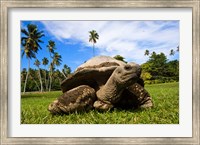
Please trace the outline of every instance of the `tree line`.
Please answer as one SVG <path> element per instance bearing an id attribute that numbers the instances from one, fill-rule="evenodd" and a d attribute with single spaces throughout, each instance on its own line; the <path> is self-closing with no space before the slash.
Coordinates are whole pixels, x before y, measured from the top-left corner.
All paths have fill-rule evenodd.
<path id="1" fill-rule="evenodd" d="M 146 63 L 141 64 L 142 69 L 141 78 L 144 80 L 145 84 L 165 83 L 168 82 L 178 82 L 179 80 L 179 60 L 173 60 L 169 61 L 164 53 L 157 53 L 153 51 L 151 54 L 149 50 L 145 50 L 144 55 L 149 57 Z M 177 46 L 176 50 L 172 49 L 170 50 L 169 55 L 174 55 L 179 52 L 179 46 Z M 127 63 L 124 57 L 120 55 L 116 55 L 114 58 L 116 59 L 124 62 Z"/>
<path id="2" fill-rule="evenodd" d="M 42 62 L 38 60 L 37 55 L 38 51 L 43 48 L 40 45 L 40 43 L 45 43 L 40 39 L 45 36 L 43 31 L 39 31 L 36 25 L 32 24 L 28 24 L 27 26 L 27 30 L 25 29 L 21 29 L 22 36 L 21 39 L 22 53 L 22 57 L 25 55 L 28 61 L 28 65 L 27 69 L 24 68 L 21 72 L 21 90 L 24 94 L 27 91 L 36 91 L 40 90 L 41 92 L 46 91 L 51 91 L 52 88 L 52 83 L 56 83 L 57 79 L 61 82 L 61 79 L 67 78 L 67 75 L 71 73 L 71 69 L 65 64 L 62 70 L 63 71 L 55 70 L 56 66 L 60 66 L 62 61 L 62 57 L 59 53 L 55 51 L 56 49 L 56 45 L 54 41 L 50 40 L 48 42 L 47 46 L 49 53 L 49 58 L 45 57 L 42 60 Z M 33 58 L 35 60 L 33 64 L 37 67 L 37 71 L 36 69 L 31 69 L 30 66 L 30 62 Z M 41 63 L 43 64 L 46 69 L 41 69 L 40 67 Z M 54 80 L 55 76 L 58 76 L 58 78 Z M 54 88 L 56 86 L 54 85 L 53 85 Z M 38 85 L 38 81 L 39 79 L 39 83 Z M 63 76 L 64 78 L 60 77 Z M 29 77 L 29 82 L 28 80 Z"/>
<path id="3" fill-rule="evenodd" d="M 27 29 L 21 29 L 22 36 L 21 39 L 22 53 L 22 57 L 26 56 L 28 63 L 27 70 L 25 67 L 21 72 L 21 92 L 25 93 L 27 91 L 39 91 L 44 92 L 42 91 L 60 90 L 60 85 L 63 80 L 66 79 L 71 72 L 71 68 L 66 64 L 64 65 L 62 70 L 56 69 L 56 67 L 61 65 L 62 61 L 62 57 L 56 50 L 56 45 L 54 41 L 48 40 L 47 48 L 49 53 L 49 58 L 45 57 L 41 60 L 38 60 L 37 55 L 38 51 L 43 48 L 39 45 L 44 42 L 41 40 L 45 35 L 43 31 L 39 31 L 36 25 L 32 24 L 28 24 Z M 164 53 L 157 54 L 156 52 L 149 53 L 151 52 L 147 49 L 144 53 L 144 55 L 149 57 L 148 61 L 141 65 L 142 71 L 141 77 L 142 77 L 146 84 L 159 83 L 171 82 L 175 81 L 179 81 L 179 61 L 177 60 L 169 61 Z M 94 44 L 97 43 L 97 39 L 99 39 L 98 33 L 94 30 L 89 31 L 89 40 L 93 45 L 93 56 L 95 56 L 94 48 Z M 113 58 L 126 62 L 124 56 L 117 55 Z M 30 61 L 34 58 L 34 64 L 37 69 L 30 68 Z M 179 45 L 176 50 L 170 50 L 170 55 L 174 55 L 175 53 L 179 51 Z M 45 69 L 41 69 L 41 65 L 43 65 Z"/>
<path id="4" fill-rule="evenodd" d="M 145 82 L 145 84 L 163 83 L 170 82 L 178 82 L 179 80 L 179 60 L 173 60 L 169 61 L 167 58 L 167 56 L 163 53 L 162 52 L 158 54 L 155 52 L 150 53 L 148 54 L 145 50 L 145 55 L 149 56 L 149 58 L 146 62 L 141 65 L 142 69 L 142 73 L 141 76 Z M 179 46 L 178 46 L 176 51 L 172 49 L 170 51 L 170 55 L 174 55 L 177 52 L 179 52 Z"/>
<path id="5" fill-rule="evenodd" d="M 34 91 L 41 91 L 39 92 L 46 91 L 51 91 L 60 90 L 60 85 L 62 81 L 66 79 L 71 72 L 71 69 L 66 65 L 65 64 L 62 70 L 60 70 L 53 68 L 53 72 L 51 76 L 52 81 L 51 86 L 51 90 L 49 90 L 49 86 L 50 80 L 49 75 L 46 74 L 49 74 L 49 70 L 45 69 L 39 69 L 41 70 L 30 68 L 29 71 L 29 78 L 26 85 L 26 90 L 27 92 Z M 23 68 L 21 72 L 21 90 L 23 93 L 23 89 L 25 84 L 25 80 L 27 73 L 27 69 L 25 68 Z"/>
<path id="6" fill-rule="evenodd" d="M 26 56 L 28 63 L 27 69 L 24 68 L 21 72 L 21 92 L 25 93 L 27 91 L 38 91 L 38 90 L 42 92 L 44 91 L 48 91 L 55 90 L 60 87 L 61 80 L 65 79 L 71 72 L 71 68 L 65 64 L 62 70 L 56 70 L 56 66 L 60 66 L 62 61 L 62 57 L 59 53 L 55 51 L 56 49 L 56 45 L 54 41 L 50 40 L 48 42 L 47 46 L 49 53 L 49 58 L 45 57 L 42 59 L 42 63 L 39 59 L 38 61 L 37 55 L 38 51 L 43 48 L 39 44 L 44 43 L 42 39 L 45 35 L 43 31 L 39 31 L 37 26 L 33 24 L 28 24 L 26 29 L 21 29 L 21 34 L 22 57 Z M 93 56 L 95 56 L 94 47 L 95 44 L 99 38 L 99 37 L 98 33 L 94 30 L 90 31 L 89 32 L 89 40 L 93 45 Z M 33 58 L 35 60 L 34 64 L 38 70 L 30 68 L 30 62 Z M 44 65 L 45 69 L 40 69 L 41 63 Z"/>

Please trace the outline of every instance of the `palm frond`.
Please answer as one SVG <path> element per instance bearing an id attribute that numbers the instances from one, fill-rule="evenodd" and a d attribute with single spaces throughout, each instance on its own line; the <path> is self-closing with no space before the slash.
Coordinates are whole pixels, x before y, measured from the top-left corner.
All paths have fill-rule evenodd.
<path id="1" fill-rule="evenodd" d="M 25 51 L 22 51 L 21 57 L 23 58 L 23 57 L 25 53 Z"/>
<path id="2" fill-rule="evenodd" d="M 39 43 L 43 43 L 45 42 L 39 39 L 37 40 Z"/>
<path id="3" fill-rule="evenodd" d="M 21 40 L 21 44 L 24 48 L 24 52 L 22 53 L 23 55 L 26 54 L 26 57 L 32 59 L 30 58 L 34 58 L 37 56 L 35 55 L 38 51 L 38 49 L 42 49 L 40 45 L 38 44 L 44 42 L 38 38 L 40 38 L 44 36 L 43 31 L 38 31 L 37 26 L 33 24 L 29 24 L 28 23 L 27 28 L 28 31 L 24 30 L 26 29 L 21 29 L 21 32 L 27 36 L 28 37 L 22 37 Z"/>
<path id="4" fill-rule="evenodd" d="M 21 29 L 21 32 L 27 36 L 29 36 L 29 34 L 25 29 Z"/>

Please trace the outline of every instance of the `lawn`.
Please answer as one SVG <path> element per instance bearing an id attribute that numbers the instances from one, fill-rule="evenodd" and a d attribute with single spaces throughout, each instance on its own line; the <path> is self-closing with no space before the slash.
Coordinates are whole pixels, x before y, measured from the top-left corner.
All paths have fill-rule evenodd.
<path id="1" fill-rule="evenodd" d="M 39 92 L 27 93 L 21 96 L 21 123 L 24 124 L 179 124 L 179 83 L 166 83 L 162 84 L 146 85 L 145 87 L 153 98 L 154 106 L 152 109 L 146 110 L 147 109 L 141 110 L 127 110 L 115 109 L 111 111 L 105 112 L 100 112 L 96 110 L 92 110 L 88 112 L 79 113 L 75 113 L 67 115 L 52 115 L 48 112 L 47 108 L 50 103 L 55 100 L 58 96 L 62 94 L 61 91 L 38 93 Z"/>

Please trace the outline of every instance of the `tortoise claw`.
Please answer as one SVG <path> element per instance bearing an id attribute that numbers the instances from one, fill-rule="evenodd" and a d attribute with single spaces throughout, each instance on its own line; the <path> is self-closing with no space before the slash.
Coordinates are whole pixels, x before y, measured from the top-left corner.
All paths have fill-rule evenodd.
<path id="1" fill-rule="evenodd" d="M 106 111 L 112 109 L 114 106 L 112 104 L 108 104 L 103 102 L 99 100 L 98 100 L 94 102 L 93 106 L 98 110 L 105 110 Z"/>

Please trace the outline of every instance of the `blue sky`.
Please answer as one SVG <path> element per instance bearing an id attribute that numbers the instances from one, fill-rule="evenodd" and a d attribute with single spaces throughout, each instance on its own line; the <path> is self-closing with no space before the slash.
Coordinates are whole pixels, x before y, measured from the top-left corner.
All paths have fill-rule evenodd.
<path id="1" fill-rule="evenodd" d="M 45 37 L 41 37 L 44 42 L 39 45 L 43 48 L 38 51 L 37 57 L 40 62 L 45 57 L 49 58 L 49 53 L 47 47 L 48 41 L 51 40 L 55 41 L 56 47 L 58 49 L 54 50 L 59 53 L 62 57 L 62 64 L 56 69 L 62 69 L 64 64 L 67 64 L 74 71 L 76 68 L 87 60 L 93 57 L 92 45 L 89 41 L 89 31 L 96 30 L 99 35 L 99 39 L 95 45 L 95 55 L 106 55 L 111 56 L 120 55 L 124 57 L 126 61 L 130 62 L 132 61 L 141 64 L 148 60 L 148 56 L 144 56 L 145 49 L 149 49 L 150 53 L 154 51 L 157 53 L 163 52 L 169 60 L 179 59 L 179 54 L 175 52 L 175 55 L 171 56 L 169 54 L 171 49 L 176 50 L 179 45 L 179 21 L 164 21 L 158 20 L 160 21 L 21 21 L 21 28 L 27 28 L 27 24 L 35 24 L 40 31 L 44 31 Z M 28 61 L 24 56 L 21 61 L 21 68 L 27 68 Z M 35 60 L 33 58 L 31 61 L 31 68 L 36 68 L 33 64 Z M 39 67 L 44 68 L 42 65 Z"/>

